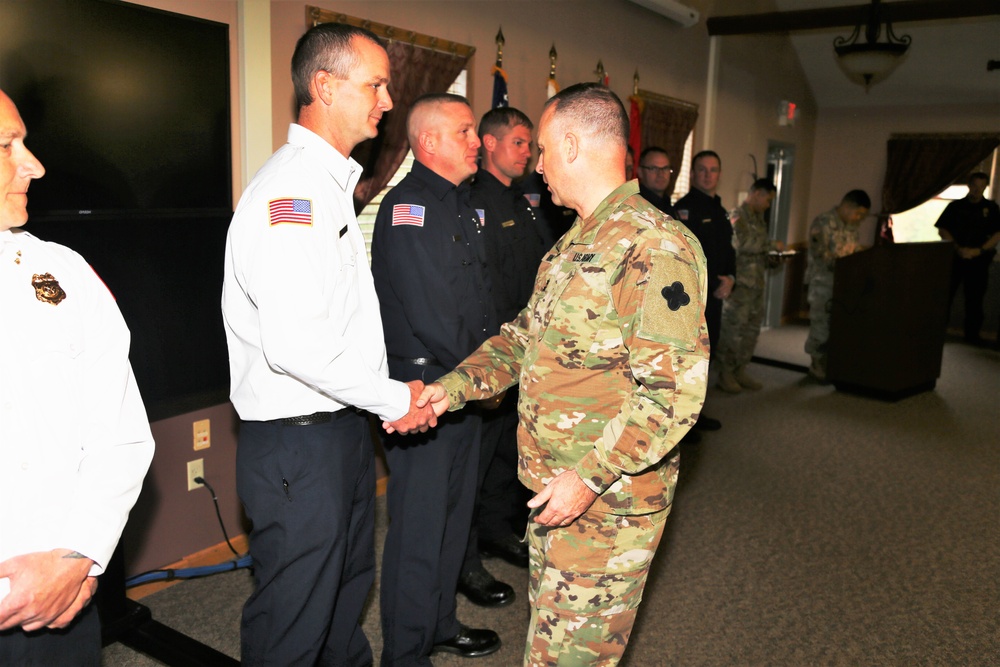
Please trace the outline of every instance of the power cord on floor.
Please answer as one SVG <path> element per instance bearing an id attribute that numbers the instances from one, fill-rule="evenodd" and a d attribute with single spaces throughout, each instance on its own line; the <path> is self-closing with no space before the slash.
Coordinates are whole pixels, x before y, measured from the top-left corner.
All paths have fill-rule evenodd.
<path id="1" fill-rule="evenodd" d="M 227 544 L 232 553 L 239 558 L 240 554 L 236 551 L 231 542 L 224 525 L 221 515 L 217 496 L 213 488 L 203 477 L 199 476 L 194 478 L 193 482 L 202 484 L 211 492 L 216 514 L 224 537 Z"/>
<path id="2" fill-rule="evenodd" d="M 252 566 L 252 557 L 248 554 L 241 556 L 235 549 L 231 542 L 222 519 L 217 496 L 213 487 L 201 476 L 193 478 L 193 481 L 203 485 L 210 491 L 221 530 L 229 548 L 237 558 L 233 561 L 229 561 L 215 565 L 188 568 L 155 570 L 136 575 L 126 580 L 126 588 L 155 581 L 170 581 L 178 579 L 196 578 L 227 571 L 245 568 Z"/>

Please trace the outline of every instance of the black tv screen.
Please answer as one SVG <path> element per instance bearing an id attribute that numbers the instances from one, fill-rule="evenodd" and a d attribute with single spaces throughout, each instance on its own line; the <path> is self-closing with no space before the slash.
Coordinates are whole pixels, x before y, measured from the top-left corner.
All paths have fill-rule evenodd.
<path id="1" fill-rule="evenodd" d="M 208 215 L 232 211 L 228 25 L 110 0 L 5 0 L 0 3 L 0 87 L 14 100 L 29 131 L 27 144 L 47 169 L 46 176 L 31 186 L 29 211 L 33 221 L 87 217 L 130 217 Z"/>

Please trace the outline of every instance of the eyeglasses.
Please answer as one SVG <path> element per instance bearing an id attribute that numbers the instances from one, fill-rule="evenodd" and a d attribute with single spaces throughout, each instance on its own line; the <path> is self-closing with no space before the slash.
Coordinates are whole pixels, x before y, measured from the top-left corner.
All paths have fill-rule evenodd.
<path id="1" fill-rule="evenodd" d="M 659 174 L 673 174 L 674 170 L 668 166 L 661 167 L 655 166 L 640 165 L 640 168 Z"/>

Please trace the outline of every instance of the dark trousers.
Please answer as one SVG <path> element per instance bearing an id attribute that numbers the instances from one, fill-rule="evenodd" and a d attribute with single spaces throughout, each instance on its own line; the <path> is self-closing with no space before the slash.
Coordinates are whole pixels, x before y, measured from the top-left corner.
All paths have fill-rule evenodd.
<path id="1" fill-rule="evenodd" d="M 461 630 L 456 615 L 455 594 L 467 544 L 475 497 L 476 477 L 479 456 L 481 419 L 472 410 L 467 409 L 442 416 L 437 427 L 425 434 L 405 436 L 391 435 L 384 438 L 389 474 L 387 497 L 390 522 L 383 553 L 380 601 L 383 637 L 382 666 L 419 666 L 431 667 L 429 656 L 434 644 L 454 637 Z"/>
<path id="2" fill-rule="evenodd" d="M 283 425 L 279 420 L 267 422 L 242 422 L 237 449 L 237 490 L 252 526 L 248 541 L 254 562 L 254 590 L 243 608 L 241 639 L 242 665 L 370 665 L 374 656 L 358 621 L 375 576 L 374 537 L 374 507 L 375 485 L 374 452 L 368 419 L 349 407 L 334 414 L 331 422 L 306 426 Z"/>
<path id="3" fill-rule="evenodd" d="M 482 567 L 478 547 L 479 537 L 488 540 L 499 540 L 513 534 L 520 538 L 524 534 L 528 513 L 525 503 L 532 495 L 520 482 L 517 476 L 518 467 L 517 436 L 518 417 L 517 410 L 517 392 L 515 388 L 510 388 L 500 406 L 493 410 L 482 410 L 482 442 L 478 472 L 478 482 L 475 508 L 463 572 L 473 571 Z"/>
<path id="4" fill-rule="evenodd" d="M 0 665 L 14 667 L 51 667 L 55 666 L 80 667 L 99 667 L 101 663 L 101 628 L 96 606 L 92 604 L 84 608 L 68 628 L 57 630 L 45 629 L 28 633 L 18 628 L 0 632 Z"/>
<path id="5" fill-rule="evenodd" d="M 963 259 L 955 256 L 952 267 L 950 290 L 950 304 L 953 300 L 959 286 L 963 286 L 964 306 L 964 335 L 967 340 L 974 341 L 979 339 L 984 317 L 983 303 L 988 287 L 988 274 L 994 254 L 990 253 L 986 255 L 970 259 Z"/>

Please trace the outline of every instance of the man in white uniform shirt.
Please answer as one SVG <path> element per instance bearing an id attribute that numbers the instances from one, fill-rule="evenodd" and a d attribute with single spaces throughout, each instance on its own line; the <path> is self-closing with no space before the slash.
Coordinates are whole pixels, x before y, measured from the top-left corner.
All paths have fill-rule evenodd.
<path id="1" fill-rule="evenodd" d="M 358 621 L 375 574 L 373 522 L 375 487 L 374 454 L 366 410 L 408 432 L 435 425 L 433 411 L 410 409 L 423 386 L 419 381 L 406 384 L 388 379 L 382 324 L 363 237 L 355 219 L 352 196 L 362 169 L 349 155 L 357 143 L 376 136 L 379 120 L 391 107 L 388 57 L 378 38 L 367 30 L 339 24 L 321 24 L 301 37 L 292 58 L 292 73 L 298 107 L 298 122 L 290 126 L 287 143 L 268 160 L 246 189 L 234 215 L 227 244 L 222 305 L 230 355 L 231 399 L 242 421 L 237 452 L 237 490 L 252 526 L 249 538 L 256 587 L 243 609 L 241 645 L 243 665 L 371 665 L 373 653 Z"/>
<path id="2" fill-rule="evenodd" d="M 24 145 L 26 129 L 13 102 L 0 90 L 0 310 L 3 314 L 0 342 L 0 665 L 99 665 L 101 656 L 100 624 L 91 599 L 116 546 L 153 455 L 153 442 L 143 404 L 128 361 L 129 332 L 110 292 L 86 262 L 69 248 L 43 241 L 18 228 L 27 222 L 27 192 L 31 180 L 42 177 L 45 169 Z"/>

